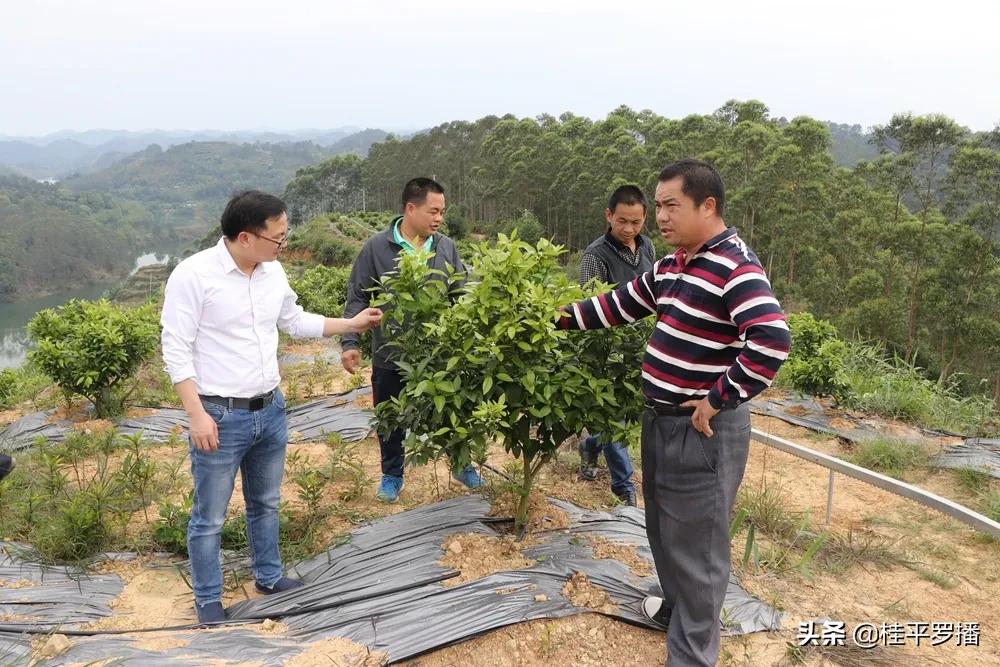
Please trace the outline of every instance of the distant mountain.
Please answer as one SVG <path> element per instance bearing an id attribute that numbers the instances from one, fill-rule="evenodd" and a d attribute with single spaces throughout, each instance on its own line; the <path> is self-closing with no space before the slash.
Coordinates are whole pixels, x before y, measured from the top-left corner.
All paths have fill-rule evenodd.
<path id="1" fill-rule="evenodd" d="M 119 198 L 138 202 L 151 211 L 159 223 L 171 227 L 197 227 L 192 233 L 203 233 L 205 228 L 216 223 L 227 199 L 235 191 L 252 187 L 280 194 L 299 168 L 319 162 L 332 155 L 332 149 L 309 142 L 240 144 L 224 142 L 191 142 L 173 146 L 165 150 L 156 144 L 118 160 L 106 168 L 92 173 L 72 176 L 61 183 L 74 192 L 92 191 L 109 193 Z"/>
<path id="2" fill-rule="evenodd" d="M 47 185 L 21 176 L 0 176 L 0 301 L 67 289 L 67 285 L 83 285 L 105 282 L 125 275 L 131 267 L 136 249 L 158 238 L 165 239 L 164 230 L 156 226 L 150 213 L 138 204 L 119 201 L 104 193 L 72 193 L 57 185 Z"/>
<path id="3" fill-rule="evenodd" d="M 321 146 L 333 146 L 359 132 L 362 136 L 343 149 L 334 149 L 334 152 L 357 152 L 362 149 L 367 153 L 366 136 L 378 130 L 367 130 L 360 132 L 360 128 L 344 127 L 330 130 L 301 130 L 289 132 L 254 131 L 169 131 L 165 130 L 133 131 L 108 130 L 62 131 L 39 137 L 0 137 L 0 165 L 20 174 L 37 179 L 61 179 L 73 174 L 86 174 L 105 168 L 124 156 L 142 151 L 154 144 L 166 149 L 175 145 L 193 142 L 266 143 L 294 143 L 309 141 Z"/>
<path id="4" fill-rule="evenodd" d="M 140 150 L 151 144 L 155 143 L 166 146 L 193 141 L 226 141 L 238 143 L 299 141 L 309 140 L 326 145 L 363 129 L 355 126 L 344 126 L 331 129 L 306 129 L 283 132 L 264 130 L 227 131 L 223 130 L 162 130 L 158 129 L 137 131 L 105 129 L 96 129 L 81 131 L 63 130 L 45 135 L 32 137 L 0 135 L 0 141 L 20 141 L 38 146 L 45 146 L 60 140 L 71 140 L 92 147 L 98 147 L 115 141 L 122 145 L 138 145 Z"/>
<path id="5" fill-rule="evenodd" d="M 60 176 L 69 172 L 86 170 L 91 163 L 100 157 L 101 152 L 91 147 L 71 139 L 60 139 L 41 146 L 21 140 L 5 141 L 0 142 L 0 165 L 29 177 L 40 179 Z"/>
<path id="6" fill-rule="evenodd" d="M 383 142 L 389 134 L 383 130 L 377 129 L 368 129 L 353 133 L 329 145 L 331 151 L 333 155 L 348 153 L 356 154 L 362 157 L 367 156 L 369 150 L 373 144 Z"/>

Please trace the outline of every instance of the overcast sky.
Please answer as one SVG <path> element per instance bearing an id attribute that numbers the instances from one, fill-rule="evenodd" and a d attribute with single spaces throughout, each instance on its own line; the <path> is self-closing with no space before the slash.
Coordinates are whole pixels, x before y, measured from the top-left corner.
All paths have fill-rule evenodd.
<path id="1" fill-rule="evenodd" d="M 568 111 L 598 119 L 621 103 L 670 117 L 712 112 L 728 99 L 760 99 L 778 116 L 802 115 L 867 126 L 888 121 L 893 112 L 944 113 L 974 130 L 992 129 L 1000 119 L 1000 1 L 956 0 L 926 4 L 915 0 L 757 1 L 547 2 L 543 0 L 303 1 L 213 0 L 7 0 L 0 11 L 0 135 L 39 135 L 62 129 L 268 129 L 329 128 L 347 125 L 413 130 L 456 119 L 472 120 L 488 114 L 527 116 Z"/>

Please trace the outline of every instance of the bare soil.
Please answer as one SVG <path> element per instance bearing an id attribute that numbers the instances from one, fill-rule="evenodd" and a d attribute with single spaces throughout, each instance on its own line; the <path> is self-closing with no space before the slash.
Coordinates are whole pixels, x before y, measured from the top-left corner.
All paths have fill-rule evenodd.
<path id="1" fill-rule="evenodd" d="M 724 638 L 719 665 L 776 665 L 785 662 L 799 622 L 826 616 L 853 626 L 863 622 L 978 622 L 981 634 L 980 647 L 909 645 L 886 649 L 883 664 L 927 665 L 1000 665 L 1000 542 L 992 541 L 957 522 L 900 497 L 843 476 L 835 476 L 832 520 L 825 524 L 828 470 L 753 442 L 743 485 L 755 489 L 765 485 L 780 489 L 786 510 L 807 519 L 812 527 L 835 535 L 876 538 L 888 545 L 900 560 L 886 564 L 861 562 L 836 572 L 821 567 L 777 572 L 741 565 L 745 531 L 735 537 L 732 550 L 735 569 L 748 590 L 786 612 L 782 631 Z M 665 638 L 663 633 L 633 627 L 591 612 L 567 618 L 521 623 L 420 657 L 405 664 L 438 667 L 449 665 L 618 665 L 663 664 Z M 358 523 L 469 492 L 451 479 L 445 464 L 408 468 L 400 502 L 389 506 L 373 499 L 380 471 L 377 439 L 372 436 L 356 444 L 351 456 L 368 478 L 359 482 L 337 476 L 324 490 L 320 543 L 352 530 Z M 176 569 L 153 569 L 148 558 L 127 563 L 110 563 L 101 569 L 120 573 L 127 585 L 114 604 L 114 615 L 93 627 L 118 628 L 159 627 L 193 621 L 192 594 Z M 602 461 L 602 476 L 595 482 L 578 481 L 579 458 L 571 442 L 540 472 L 531 506 L 531 530 L 560 530 L 569 520 L 544 500 L 545 495 L 563 498 L 587 508 L 608 510 L 616 505 Z M 499 537 L 460 534 L 446 540 L 441 563 L 462 571 L 464 581 L 531 562 Z M 292 664 L 379 664 L 380 657 L 343 639 L 315 643 Z M 844 456 L 850 449 L 835 438 L 793 426 L 772 418 L 753 416 L 754 427 L 829 454 Z M 907 473 L 907 481 L 970 506 L 976 500 L 951 471 L 923 469 Z M 592 539 L 595 557 L 619 559 L 639 577 L 650 573 L 630 546 Z M 290 444 L 289 453 L 299 452 L 300 466 L 329 468 L 332 448 L 322 441 Z M 589 611 L 604 604 L 590 582 L 573 580 L 566 590 Z M 173 632 L 131 636 L 157 650 L 181 646 Z M 297 511 L 304 508 L 291 470 L 287 470 L 281 496 Z M 228 582 L 226 604 L 256 596 L 251 582 Z M 149 454 L 166 465 L 184 457 L 186 446 L 148 448 Z M 510 458 L 496 446 L 489 451 L 489 464 L 503 471 Z M 835 664 L 837 657 L 812 654 L 805 657 L 806 665 Z M 233 514 L 243 510 L 239 481 L 230 506 Z M 510 517 L 513 507 L 498 499 L 493 511 Z M 284 633 L 284 625 L 252 626 L 259 632 Z M 913 431 L 907 425 L 895 424 L 888 431 L 904 437 Z M 637 451 L 632 451 L 638 488 L 643 481 Z M 183 464 L 177 485 L 183 490 L 191 484 Z M 930 444 L 937 449 L 956 440 L 942 437 Z M 20 416 L 9 410 L 0 414 L 0 423 Z M 25 583 L 5 580 L 0 587 L 13 589 Z M 495 474 L 484 470 L 484 476 L 500 488 Z M 53 652 L 60 647 L 39 645 L 36 650 Z M 75 409 L 70 415 L 82 420 L 83 413 Z M 495 562 L 477 567 L 488 556 Z"/>

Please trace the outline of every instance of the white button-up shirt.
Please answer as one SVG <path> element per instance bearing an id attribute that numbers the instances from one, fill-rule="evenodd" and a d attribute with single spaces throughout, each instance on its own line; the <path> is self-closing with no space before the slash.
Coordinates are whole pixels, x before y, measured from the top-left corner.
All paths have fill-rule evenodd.
<path id="1" fill-rule="evenodd" d="M 280 378 L 277 360 L 278 328 L 294 337 L 322 337 L 325 320 L 324 316 L 304 312 L 289 284 L 283 268 L 278 261 L 259 263 L 249 277 L 238 268 L 222 237 L 214 247 L 202 251 L 180 262 L 168 278 L 161 317 L 162 331 L 162 349 L 166 370 L 174 384 L 193 377 L 200 394 L 228 397 L 249 398 L 269 391 L 279 384 Z"/>

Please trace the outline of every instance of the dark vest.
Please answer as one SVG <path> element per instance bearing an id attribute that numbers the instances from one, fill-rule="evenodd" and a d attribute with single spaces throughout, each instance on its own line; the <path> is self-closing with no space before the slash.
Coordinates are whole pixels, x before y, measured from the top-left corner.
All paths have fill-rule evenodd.
<path id="1" fill-rule="evenodd" d="M 602 260 L 609 270 L 609 282 L 616 285 L 630 281 L 642 274 L 652 270 L 653 263 L 644 247 L 637 242 L 637 250 L 639 254 L 639 263 L 634 267 L 622 258 L 608 240 L 606 235 L 602 235 L 585 249 L 583 254 L 591 254 Z M 651 248 L 652 244 L 650 239 L 643 235 L 641 244 L 648 244 Z"/>

